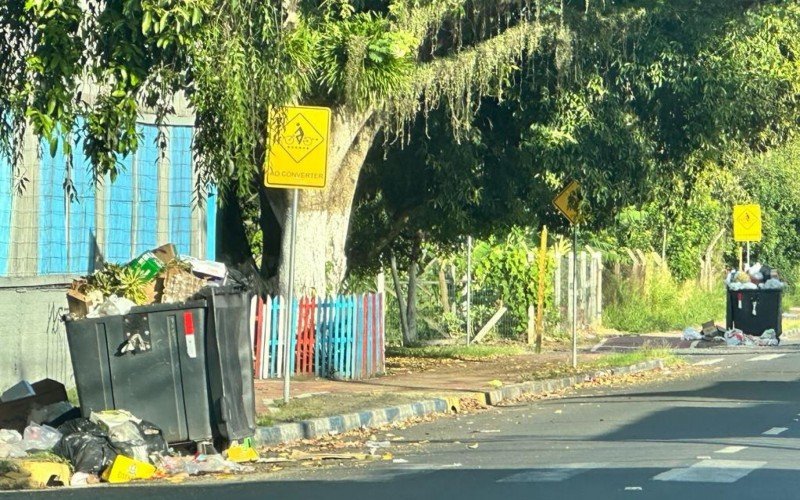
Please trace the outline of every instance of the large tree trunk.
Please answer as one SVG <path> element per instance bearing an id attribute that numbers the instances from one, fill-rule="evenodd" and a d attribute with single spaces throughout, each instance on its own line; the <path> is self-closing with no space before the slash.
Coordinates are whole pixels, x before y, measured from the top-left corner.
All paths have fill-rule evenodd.
<path id="1" fill-rule="evenodd" d="M 372 112 L 354 113 L 339 112 L 334 114 L 331 135 L 327 181 L 327 187 L 323 190 L 301 190 L 299 194 L 295 251 L 295 294 L 300 295 L 333 293 L 337 291 L 346 271 L 345 247 L 354 194 L 361 168 L 378 130 L 378 126 Z M 277 293 L 284 294 L 288 291 L 289 265 L 289 230 L 291 223 L 291 190 L 265 189 L 265 197 L 270 207 L 262 206 L 262 211 L 271 209 L 275 217 L 274 222 L 262 216 L 262 230 L 265 237 L 264 244 L 265 256 L 268 252 L 267 234 L 276 235 L 274 223 L 278 224 L 281 230 L 280 252 L 277 269 L 277 281 L 273 287 Z"/>

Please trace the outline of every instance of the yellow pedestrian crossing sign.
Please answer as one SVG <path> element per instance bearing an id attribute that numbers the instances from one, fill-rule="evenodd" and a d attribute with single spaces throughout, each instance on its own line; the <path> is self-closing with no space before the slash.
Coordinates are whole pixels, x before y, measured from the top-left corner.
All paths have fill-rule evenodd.
<path id="1" fill-rule="evenodd" d="M 734 240 L 738 242 L 748 242 L 761 241 L 762 237 L 762 226 L 760 205 L 751 204 L 749 205 L 735 205 L 733 212 L 733 230 Z"/>
<path id="2" fill-rule="evenodd" d="M 265 186 L 275 188 L 325 188 L 327 183 L 327 169 L 331 112 L 329 108 L 304 106 L 290 106 L 271 114 L 268 142 L 269 147 L 265 169 Z"/>

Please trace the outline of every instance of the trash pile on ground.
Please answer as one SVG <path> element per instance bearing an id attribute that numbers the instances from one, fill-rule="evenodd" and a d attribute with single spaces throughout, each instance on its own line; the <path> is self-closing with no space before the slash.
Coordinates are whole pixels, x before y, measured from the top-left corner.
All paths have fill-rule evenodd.
<path id="1" fill-rule="evenodd" d="M 702 330 L 698 330 L 692 327 L 687 327 L 682 334 L 682 339 L 690 341 L 700 341 L 700 340 L 723 343 L 729 346 L 775 346 L 779 345 L 780 341 L 774 329 L 769 329 L 759 336 L 745 334 L 741 330 L 734 328 L 728 330 L 716 325 L 713 321 L 703 324 Z"/>
<path id="2" fill-rule="evenodd" d="M 764 289 L 765 290 L 781 290 L 786 287 L 786 283 L 781 280 L 777 270 L 760 263 L 756 263 L 748 267 L 743 271 L 732 270 L 725 278 L 725 283 L 728 289 L 732 291 Z"/>
<path id="3" fill-rule="evenodd" d="M 226 284 L 228 273 L 225 265 L 219 262 L 209 261 L 178 255 L 173 244 L 167 244 L 142 254 L 125 265 L 106 263 L 103 268 L 86 277 L 74 280 L 67 294 L 70 316 L 75 319 L 126 314 L 132 307 L 160 303 L 179 303 L 187 300 L 203 288 L 209 286 L 222 286 Z"/>
<path id="4" fill-rule="evenodd" d="M 102 482 L 121 483 L 130 481 L 216 473 L 250 472 L 253 468 L 240 463 L 257 461 L 259 457 L 249 440 L 242 444 L 233 443 L 224 455 L 198 453 L 191 455 L 182 455 L 170 447 L 158 427 L 123 410 L 93 411 L 88 418 L 81 418 L 79 413 L 69 402 L 63 385 L 51 380 L 45 380 L 33 384 L 23 381 L 3 393 L 0 397 L 0 490 L 62 486 L 85 486 Z"/>

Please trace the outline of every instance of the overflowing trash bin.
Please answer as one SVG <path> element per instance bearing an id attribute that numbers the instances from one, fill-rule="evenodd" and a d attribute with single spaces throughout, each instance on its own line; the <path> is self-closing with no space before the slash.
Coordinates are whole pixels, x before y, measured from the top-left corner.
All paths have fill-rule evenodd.
<path id="1" fill-rule="evenodd" d="M 169 443 L 225 444 L 253 437 L 256 429 L 250 325 L 251 293 L 240 286 L 227 284 L 224 264 L 179 258 L 170 245 L 143 254 L 124 266 L 112 266 L 76 282 L 68 294 L 71 313 L 65 318 L 67 337 L 82 416 L 87 419 L 94 412 L 105 410 L 126 410 L 159 427 Z M 131 291 L 130 282 L 139 288 Z"/>
<path id="2" fill-rule="evenodd" d="M 741 271 L 730 271 L 725 280 L 727 291 L 726 320 L 726 326 L 728 330 L 737 330 L 746 335 L 763 336 L 767 331 L 778 340 L 782 332 L 782 293 L 786 285 L 780 278 L 777 271 L 768 266 L 757 263 Z"/>
<path id="3" fill-rule="evenodd" d="M 746 334 L 753 335 L 761 335 L 768 330 L 774 330 L 777 338 L 781 337 L 782 329 L 782 290 L 770 290 L 764 289 L 744 290 L 727 290 L 726 325 L 728 329 L 736 328 Z"/>

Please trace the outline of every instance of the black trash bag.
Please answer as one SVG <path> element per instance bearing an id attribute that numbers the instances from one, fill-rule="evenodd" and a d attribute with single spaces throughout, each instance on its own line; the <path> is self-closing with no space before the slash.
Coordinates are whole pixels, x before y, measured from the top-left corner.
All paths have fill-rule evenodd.
<path id="1" fill-rule="evenodd" d="M 54 448 L 53 453 L 69 460 L 72 464 L 75 471 L 98 475 L 110 465 L 118 454 L 112 446 L 103 430 L 97 425 L 84 418 L 80 418 L 68 421 L 57 429 L 62 433 L 62 438 Z"/>
<path id="2" fill-rule="evenodd" d="M 147 448 L 148 456 L 156 455 L 165 456 L 169 454 L 169 448 L 161 429 L 154 424 L 143 419 L 137 426 L 142 434 L 145 444 Z"/>

